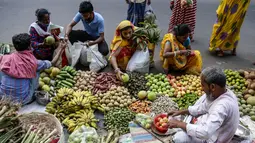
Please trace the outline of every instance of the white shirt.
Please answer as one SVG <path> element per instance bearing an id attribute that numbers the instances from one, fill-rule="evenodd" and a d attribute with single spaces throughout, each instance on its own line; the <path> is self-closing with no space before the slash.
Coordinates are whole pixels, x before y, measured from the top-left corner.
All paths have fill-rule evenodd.
<path id="1" fill-rule="evenodd" d="M 146 0 L 131 0 L 132 3 L 135 3 L 133 2 L 138 3 L 142 3 Z"/>
<path id="2" fill-rule="evenodd" d="M 187 130 L 187 134 L 192 137 L 204 140 L 208 143 L 213 143 L 217 141 L 217 143 L 229 143 L 234 135 L 239 123 L 239 116 L 240 118 L 237 99 L 235 95 L 231 90 L 227 90 L 227 92 L 222 95 L 215 100 L 211 102 L 206 99 L 201 103 L 197 105 L 191 106 L 188 109 L 190 114 L 193 116 L 197 117 L 203 115 L 196 124 L 187 124 L 186 128 Z M 203 97 L 200 98 L 204 98 L 205 94 Z"/>

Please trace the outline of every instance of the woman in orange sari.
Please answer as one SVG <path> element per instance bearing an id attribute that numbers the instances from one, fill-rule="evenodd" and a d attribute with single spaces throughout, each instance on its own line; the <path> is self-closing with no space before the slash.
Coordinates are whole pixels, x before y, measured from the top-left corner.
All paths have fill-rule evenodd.
<path id="1" fill-rule="evenodd" d="M 132 38 L 135 27 L 130 21 L 126 20 L 125 20 L 121 22 L 116 29 L 115 35 L 112 42 L 111 47 L 110 63 L 111 63 L 117 75 L 117 79 L 121 79 L 122 71 L 125 71 L 128 63 L 130 59 L 136 50 L 136 48 L 135 47 L 131 47 L 133 46 L 133 42 Z"/>
<path id="2" fill-rule="evenodd" d="M 199 51 L 195 50 L 191 50 L 190 41 L 189 35 L 191 31 L 188 25 L 184 24 L 180 24 L 182 25 L 175 26 L 173 32 L 173 34 L 171 33 L 166 34 L 161 44 L 160 58 L 163 63 L 163 69 L 168 73 L 170 69 L 184 71 L 189 74 L 192 74 L 199 75 L 202 69 L 202 58 Z"/>

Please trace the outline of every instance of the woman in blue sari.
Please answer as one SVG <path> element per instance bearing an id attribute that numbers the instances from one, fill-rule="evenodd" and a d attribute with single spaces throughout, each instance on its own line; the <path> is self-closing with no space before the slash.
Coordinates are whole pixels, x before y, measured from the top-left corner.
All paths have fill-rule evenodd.
<path id="1" fill-rule="evenodd" d="M 126 0 L 127 4 L 129 4 L 128 11 L 127 10 L 128 17 L 127 15 L 127 20 L 131 21 L 135 26 L 141 27 L 142 25 L 138 23 L 143 22 L 144 22 L 144 16 L 145 12 L 146 4 L 149 5 L 151 4 L 151 0 Z"/>

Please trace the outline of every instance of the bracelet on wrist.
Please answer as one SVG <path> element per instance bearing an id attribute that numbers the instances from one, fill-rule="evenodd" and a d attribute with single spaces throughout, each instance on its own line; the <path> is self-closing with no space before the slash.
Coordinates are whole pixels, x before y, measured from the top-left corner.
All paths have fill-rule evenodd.
<path id="1" fill-rule="evenodd" d="M 115 68 L 115 73 L 119 72 L 120 70 L 118 67 L 116 70 Z"/>

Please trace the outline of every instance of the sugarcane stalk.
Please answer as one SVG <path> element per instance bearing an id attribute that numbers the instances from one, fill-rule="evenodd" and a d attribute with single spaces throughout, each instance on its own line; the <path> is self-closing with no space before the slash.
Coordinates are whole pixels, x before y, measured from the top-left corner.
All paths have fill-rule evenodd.
<path id="1" fill-rule="evenodd" d="M 48 139 L 54 134 L 57 132 L 57 129 L 54 129 L 48 136 L 42 139 L 40 143 L 43 143 Z"/>
<path id="2" fill-rule="evenodd" d="M 5 106 L 4 105 L 0 112 L 0 118 L 2 115 L 3 114 L 7 111 L 8 108 Z"/>
<path id="3" fill-rule="evenodd" d="M 32 130 L 33 126 L 32 124 L 26 134 L 21 143 L 25 143 L 25 141 L 28 136 Z"/>

